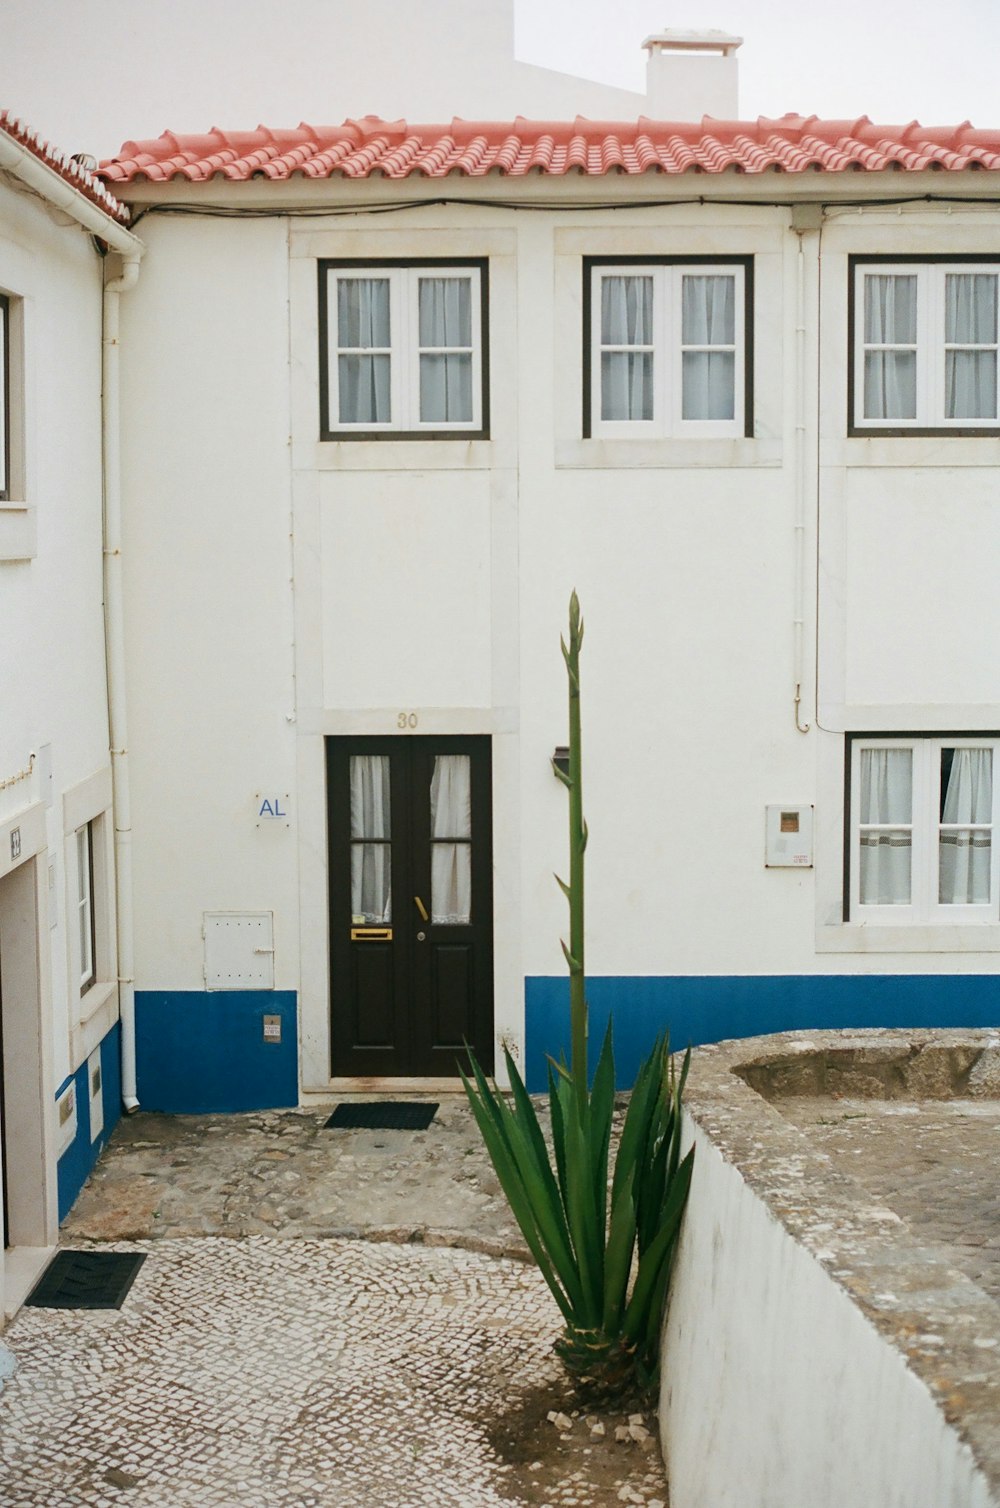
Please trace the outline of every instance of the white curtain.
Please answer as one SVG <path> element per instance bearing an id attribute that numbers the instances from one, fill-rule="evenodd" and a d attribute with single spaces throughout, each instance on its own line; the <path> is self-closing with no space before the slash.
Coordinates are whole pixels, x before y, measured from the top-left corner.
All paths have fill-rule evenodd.
<path id="1" fill-rule="evenodd" d="M 976 346 L 995 344 L 997 339 L 997 279 L 995 274 L 969 274 L 946 275 L 946 346 Z M 946 349 L 946 378 L 945 413 L 948 418 L 994 418 L 997 413 L 997 354 L 995 350 Z"/>
<path id="2" fill-rule="evenodd" d="M 735 278 L 730 275 L 684 275 L 682 282 L 682 345 L 685 349 L 682 361 L 682 413 L 684 419 L 707 420 L 726 420 L 735 417 L 735 350 L 688 350 L 687 347 L 733 347 L 735 343 Z"/>
<path id="3" fill-rule="evenodd" d="M 468 277 L 432 278 L 419 279 L 420 413 L 422 422 L 467 422 L 473 419 L 472 358 L 471 282 Z M 426 352 L 427 348 L 465 348 L 460 350 Z"/>
<path id="4" fill-rule="evenodd" d="M 909 826 L 912 822 L 912 752 L 908 749 L 861 749 L 860 760 L 860 824 L 878 824 L 860 832 L 860 902 L 864 905 L 904 905 L 910 903 L 912 839 Z M 896 823 L 908 825 L 894 828 Z"/>
<path id="5" fill-rule="evenodd" d="M 390 356 L 387 349 L 391 346 L 389 279 L 343 278 L 338 280 L 338 390 L 340 423 L 388 423 L 391 418 L 390 389 Z M 367 349 L 373 349 L 372 355 L 361 354 Z"/>
<path id="6" fill-rule="evenodd" d="M 469 757 L 465 755 L 436 756 L 431 783 L 432 897 L 432 919 L 435 924 L 468 924 L 471 916 L 471 776 Z"/>
<path id="7" fill-rule="evenodd" d="M 648 276 L 608 276 L 601 279 L 601 346 L 651 346 L 653 342 L 653 279 Z M 653 416 L 653 351 L 603 350 L 601 354 L 601 417 L 605 420 L 651 420 Z"/>
<path id="8" fill-rule="evenodd" d="M 868 274 L 864 280 L 864 336 L 866 345 L 915 346 L 917 338 L 917 277 L 912 275 Z M 916 415 L 916 350 L 869 350 L 865 352 L 864 387 L 864 414 L 866 418 L 887 419 L 913 419 Z"/>
<path id="9" fill-rule="evenodd" d="M 390 772 L 388 755 L 357 755 L 350 759 L 351 868 L 352 916 L 363 925 L 382 925 L 391 922 Z"/>
<path id="10" fill-rule="evenodd" d="M 940 834 L 939 899 L 942 904 L 986 904 L 990 902 L 991 830 L 993 801 L 992 754 L 990 749 L 959 748 L 952 751 L 952 762 L 943 796 Z M 987 824 L 987 829 L 975 830 L 962 824 Z"/>

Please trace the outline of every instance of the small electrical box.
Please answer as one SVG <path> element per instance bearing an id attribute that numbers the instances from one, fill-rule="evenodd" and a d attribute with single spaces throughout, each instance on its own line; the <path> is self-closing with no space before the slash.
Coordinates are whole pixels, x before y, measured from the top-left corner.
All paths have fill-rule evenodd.
<path id="1" fill-rule="evenodd" d="M 89 1112 L 90 1138 L 92 1142 L 98 1139 L 104 1128 L 102 1077 L 101 1054 L 98 1046 L 87 1060 L 87 1077 L 89 1096 Z"/>
<path id="2" fill-rule="evenodd" d="M 813 866 L 813 805 L 769 804 L 766 808 L 766 840 L 765 861 L 766 867 L 784 867 L 805 868 Z"/>
<path id="3" fill-rule="evenodd" d="M 205 949 L 204 969 L 206 985 L 209 990 L 270 990 L 274 988 L 273 913 L 206 912 L 203 916 L 203 933 Z"/>
<path id="4" fill-rule="evenodd" d="M 56 1101 L 57 1117 L 57 1154 L 61 1155 L 74 1141 L 77 1129 L 76 1095 L 74 1082 L 70 1082 Z"/>

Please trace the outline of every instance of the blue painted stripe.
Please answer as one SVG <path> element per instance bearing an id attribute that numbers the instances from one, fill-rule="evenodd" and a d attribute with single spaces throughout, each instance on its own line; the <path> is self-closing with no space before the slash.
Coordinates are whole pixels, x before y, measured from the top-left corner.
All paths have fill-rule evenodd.
<path id="1" fill-rule="evenodd" d="M 122 1112 L 120 1070 L 120 1028 L 117 1022 L 100 1043 L 103 1119 L 103 1129 L 96 1139 L 91 1139 L 88 1065 L 86 1059 L 63 1084 L 57 1094 L 61 1094 L 71 1081 L 75 1084 L 77 1126 L 74 1140 L 59 1159 L 57 1173 L 59 1223 L 65 1219 L 118 1121 Z"/>
<path id="2" fill-rule="evenodd" d="M 76 1079 L 76 1073 L 70 1073 L 57 1088 L 55 1092 L 55 1099 L 58 1100 L 69 1086 Z"/>
<path id="3" fill-rule="evenodd" d="M 136 993 L 137 1094 L 142 1110 L 194 1114 L 293 1107 L 298 1101 L 297 996 L 291 991 L 144 991 Z M 263 1036 L 263 1015 L 281 1017 L 281 1041 L 266 1041 Z"/>
<path id="4" fill-rule="evenodd" d="M 590 1018 L 590 1058 L 593 1067 L 608 1021 L 612 1017 L 618 1087 L 628 1088 L 657 1034 L 668 1028 L 675 1047 L 798 1029 L 814 1030 L 871 1027 L 1000 1027 L 1000 975 L 869 975 L 766 976 L 591 976 L 586 983 Z M 526 1073 L 528 1088 L 535 1093 L 546 1087 L 547 1056 L 569 1055 L 569 996 L 566 976 L 530 976 L 525 983 Z"/>

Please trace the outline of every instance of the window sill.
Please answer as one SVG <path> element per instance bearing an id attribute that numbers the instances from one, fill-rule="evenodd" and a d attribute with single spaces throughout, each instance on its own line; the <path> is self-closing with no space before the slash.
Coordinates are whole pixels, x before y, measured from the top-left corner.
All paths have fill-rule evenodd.
<path id="1" fill-rule="evenodd" d="M 848 923 L 816 927 L 816 953 L 878 954 L 883 953 L 979 953 L 1000 951 L 1000 923 L 970 923 L 948 926 L 931 924 L 893 925 Z"/>
<path id="2" fill-rule="evenodd" d="M 822 449 L 822 464 L 850 467 L 898 467 L 910 469 L 915 466 L 959 467 L 968 466 L 1000 467 L 1000 438 L 994 433 L 981 433 L 970 436 L 937 431 L 933 433 L 915 432 L 892 436 L 881 434 L 866 436 L 848 436 L 839 441 L 825 442 Z"/>
<path id="3" fill-rule="evenodd" d="M 23 562 L 35 558 L 37 551 L 36 519 L 34 506 L 21 502 L 0 501 L 0 562 Z"/>
<path id="4" fill-rule="evenodd" d="M 71 1046 L 72 1059 L 75 1066 L 84 1061 L 107 1034 L 119 1017 L 118 985 L 116 981 L 97 981 L 80 999 L 80 1018 L 73 1028 Z"/>
<path id="5" fill-rule="evenodd" d="M 588 439 L 556 440 L 555 463 L 559 469 L 734 469 L 764 467 L 780 468 L 782 461 L 782 444 L 780 439 L 732 438 L 685 438 Z"/>
<path id="6" fill-rule="evenodd" d="M 416 440 L 383 438 L 326 440 L 294 448 L 293 468 L 312 471 L 376 471 L 487 470 L 502 464 L 495 441 L 481 439 L 473 440 L 459 435 L 448 439 L 421 438 Z"/>

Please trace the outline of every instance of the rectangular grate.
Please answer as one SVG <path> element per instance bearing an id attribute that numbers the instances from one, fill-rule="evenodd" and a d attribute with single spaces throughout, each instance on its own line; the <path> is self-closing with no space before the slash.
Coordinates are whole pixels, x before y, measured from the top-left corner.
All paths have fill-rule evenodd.
<path id="1" fill-rule="evenodd" d="M 340 1103 L 325 1123 L 325 1127 L 335 1129 L 407 1130 L 423 1130 L 430 1126 L 438 1107 L 436 1102 L 367 1101 L 359 1103 Z"/>
<path id="2" fill-rule="evenodd" d="M 25 1302 L 27 1306 L 69 1309 L 119 1309 L 145 1259 L 146 1253 L 60 1250 L 56 1255 Z"/>

